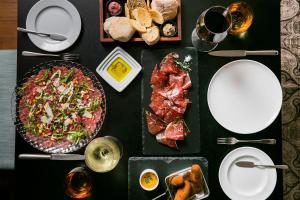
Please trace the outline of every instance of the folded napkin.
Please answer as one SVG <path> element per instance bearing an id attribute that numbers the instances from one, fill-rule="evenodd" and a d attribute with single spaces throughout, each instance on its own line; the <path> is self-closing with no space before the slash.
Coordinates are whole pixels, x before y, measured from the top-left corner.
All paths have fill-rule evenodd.
<path id="1" fill-rule="evenodd" d="M 15 159 L 15 129 L 11 115 L 11 100 L 12 94 L 16 85 L 17 59 L 17 50 L 0 50 L 0 169 L 14 169 Z"/>

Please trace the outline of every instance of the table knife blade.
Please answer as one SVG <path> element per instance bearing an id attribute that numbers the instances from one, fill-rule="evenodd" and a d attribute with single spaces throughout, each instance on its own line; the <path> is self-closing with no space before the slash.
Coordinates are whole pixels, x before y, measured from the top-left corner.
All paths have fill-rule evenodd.
<path id="1" fill-rule="evenodd" d="M 251 168 L 255 167 L 255 164 L 253 162 L 245 161 L 238 161 L 240 162 L 236 162 L 235 164 L 240 167 L 247 168 Z"/>
<path id="2" fill-rule="evenodd" d="M 17 157 L 19 157 L 19 159 L 28 160 L 84 160 L 84 155 L 76 154 L 21 154 Z"/>
<path id="3" fill-rule="evenodd" d="M 209 55 L 223 57 L 242 57 L 246 56 L 246 51 L 244 50 L 221 50 L 219 51 L 212 51 L 208 53 Z"/>
<path id="4" fill-rule="evenodd" d="M 244 57 L 248 55 L 257 55 L 270 56 L 274 56 L 278 55 L 278 51 L 276 50 L 257 50 L 253 51 L 243 50 L 222 50 L 218 51 L 213 51 L 208 53 L 209 55 L 223 57 Z"/>

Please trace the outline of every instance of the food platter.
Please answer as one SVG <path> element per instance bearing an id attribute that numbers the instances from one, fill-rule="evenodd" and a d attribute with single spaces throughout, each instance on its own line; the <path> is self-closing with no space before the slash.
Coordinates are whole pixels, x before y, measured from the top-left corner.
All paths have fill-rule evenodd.
<path id="1" fill-rule="evenodd" d="M 142 62 L 144 78 L 142 81 L 142 124 L 143 146 L 143 155 L 172 155 L 196 153 L 200 152 L 200 142 L 201 144 L 200 135 L 199 99 L 198 68 L 198 60 L 197 53 L 194 48 L 187 47 L 182 49 L 175 49 L 145 50 L 142 53 Z M 192 58 L 190 67 L 192 70 L 189 74 L 192 86 L 189 90 L 187 98 L 189 102 L 183 115 L 183 119 L 186 126 L 182 126 L 188 129 L 188 134 L 184 134 L 184 138 L 178 140 L 174 138 L 176 141 L 175 145 L 170 146 L 165 143 L 160 141 L 159 137 L 160 133 L 153 134 L 149 128 L 149 123 L 147 117 L 147 112 L 154 112 L 152 104 L 154 96 L 152 95 L 154 90 L 151 86 L 151 77 L 156 64 L 159 64 L 165 56 L 172 52 L 178 53 L 180 59 L 184 59 L 187 55 Z M 175 121 L 168 123 L 165 117 L 163 121 L 167 123 L 167 127 Z M 167 128 L 163 130 L 166 133 Z"/>
<path id="2" fill-rule="evenodd" d="M 198 164 L 201 168 L 203 174 L 204 182 L 204 192 L 200 195 L 195 196 L 188 199 L 203 199 L 209 196 L 210 192 L 208 187 L 206 183 L 208 183 L 208 167 L 209 163 L 205 157 L 130 157 L 128 163 L 128 199 L 152 199 L 164 193 L 166 195 L 160 199 L 166 199 L 175 192 L 167 183 L 172 176 L 181 174 L 189 170 L 190 167 L 194 164 Z M 139 183 L 139 175 L 146 169 L 150 169 L 154 170 L 157 174 L 159 178 L 159 185 L 155 190 L 151 191 L 147 191 L 143 190 Z"/>
<path id="3" fill-rule="evenodd" d="M 169 22 L 176 25 L 176 34 L 171 36 L 172 37 L 167 37 L 160 34 L 161 36 L 159 40 L 161 42 L 172 42 L 181 41 L 182 37 L 181 10 L 181 2 L 182 1 L 178 0 L 178 12 L 176 18 L 171 20 L 166 21 L 166 22 L 159 27 L 161 34 L 162 28 L 162 27 L 165 23 Z M 101 0 L 99 1 L 100 5 L 100 42 L 111 43 L 111 42 L 115 42 L 104 30 L 104 23 L 107 18 L 111 16 L 110 15 L 106 9 L 107 7 L 107 2 L 110 0 Z M 141 42 L 145 41 L 138 35 L 140 34 L 135 33 L 131 39 L 130 38 L 129 42 Z M 123 7 L 126 2 L 126 0 L 122 0 L 120 1 L 119 1 Z M 124 8 L 120 15 L 121 16 L 125 16 L 125 13 Z"/>
<path id="4" fill-rule="evenodd" d="M 88 144 L 98 133 L 104 121 L 106 110 L 106 100 L 104 91 L 101 84 L 95 75 L 86 67 L 74 62 L 60 61 L 59 60 L 42 63 L 34 67 L 28 72 L 24 76 L 22 80 L 18 82 L 15 94 L 15 99 L 12 103 L 12 107 L 16 109 L 14 119 L 17 131 L 25 141 L 38 150 L 48 153 L 69 153 L 78 150 Z M 45 109 L 45 117 L 38 117 L 36 116 L 39 111 L 35 112 L 35 116 L 33 118 L 34 130 L 39 130 L 37 126 L 38 124 L 45 127 L 50 127 L 51 134 L 45 136 L 44 134 L 31 134 L 32 132 L 24 122 L 24 116 L 22 116 L 25 112 L 25 106 L 21 102 L 24 96 L 24 92 L 22 91 L 23 87 L 44 70 L 50 73 L 59 66 L 64 67 L 66 70 L 79 72 L 83 75 L 80 78 L 89 80 L 89 83 L 92 88 L 91 89 L 95 88 L 97 95 L 100 99 L 100 102 L 97 107 L 101 111 L 97 116 L 98 119 L 89 124 L 94 126 L 90 130 L 90 132 L 75 140 L 67 140 L 67 138 L 62 138 L 52 137 L 54 133 L 54 126 L 59 128 L 59 121 L 54 121 L 56 118 L 56 109 L 60 113 L 61 106 L 68 106 L 67 112 L 62 117 L 64 127 L 57 130 L 61 133 L 65 128 L 71 132 L 71 127 L 76 127 L 77 124 L 84 124 L 84 131 L 88 130 L 87 122 L 85 124 L 87 118 L 94 119 L 93 115 L 87 116 L 88 111 L 85 109 L 83 114 L 79 114 L 79 111 L 69 112 L 71 108 L 75 110 L 75 105 L 79 105 L 79 103 L 73 105 L 70 101 L 70 107 L 62 100 L 63 103 L 57 103 L 55 95 L 50 95 L 46 98 L 53 96 L 54 100 L 50 99 L 45 100 L 45 94 L 42 99 L 47 102 L 45 105 L 41 104 L 40 109 L 41 110 Z M 67 93 L 68 97 L 73 95 L 75 101 L 80 101 L 80 105 L 83 108 L 84 103 L 79 100 L 80 97 L 74 97 L 73 93 Z M 46 117 L 50 118 L 49 112 L 52 113 L 52 119 L 48 122 Z M 68 90 L 67 86 L 60 94 L 64 94 L 64 91 Z M 26 107 L 30 105 L 30 101 L 26 101 Z M 52 108 L 46 108 L 46 104 L 50 104 Z M 58 90 L 64 84 L 61 84 L 58 88 L 52 90 Z M 36 102 L 37 97 L 34 95 L 34 102 Z M 32 93 L 37 92 L 34 87 Z M 32 113 L 30 108 L 28 116 Z M 71 81 L 69 85 L 73 85 L 73 81 Z M 46 82 L 51 82 L 51 78 Z M 80 94 L 82 91 L 86 92 L 86 90 L 79 91 Z M 52 75 L 57 79 L 55 75 L 55 73 Z M 46 91 L 48 88 L 42 88 Z M 50 85 L 53 89 L 55 86 Z M 74 80 L 77 74 L 74 75 Z M 76 84 L 75 80 L 74 82 L 74 86 Z M 66 97 L 65 94 L 62 99 Z M 49 130 L 45 128 L 42 130 Z M 35 80 L 34 83 L 38 83 Z M 72 133 L 74 133 L 73 129 Z"/>

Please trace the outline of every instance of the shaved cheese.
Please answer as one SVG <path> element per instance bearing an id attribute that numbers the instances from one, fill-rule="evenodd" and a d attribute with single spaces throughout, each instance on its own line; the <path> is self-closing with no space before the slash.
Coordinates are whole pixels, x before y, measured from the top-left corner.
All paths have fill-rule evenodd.
<path id="1" fill-rule="evenodd" d="M 83 117 L 90 118 L 92 118 L 93 117 L 91 113 L 85 110 L 84 115 L 83 113 Z"/>
<path id="2" fill-rule="evenodd" d="M 61 70 L 57 70 L 51 77 L 50 79 L 52 80 L 55 76 L 56 77 L 57 74 L 59 78 L 61 75 Z"/>
<path id="3" fill-rule="evenodd" d="M 61 85 L 57 88 L 60 93 L 63 93 L 65 89 L 66 88 L 62 85 Z"/>
<path id="4" fill-rule="evenodd" d="M 42 123 L 47 124 L 48 124 L 48 118 L 45 116 L 41 116 L 40 120 L 41 120 Z"/>
<path id="5" fill-rule="evenodd" d="M 56 78 L 53 83 L 53 84 L 55 87 L 59 87 L 60 81 L 60 79 L 58 78 Z"/>
<path id="6" fill-rule="evenodd" d="M 65 95 L 68 95 L 66 94 L 70 93 L 70 95 L 68 99 L 69 102 L 71 96 L 73 95 L 73 91 L 74 87 L 72 80 L 68 85 L 68 86 L 62 93 L 59 99 L 59 102 L 61 102 Z"/>
<path id="7" fill-rule="evenodd" d="M 72 119 L 76 119 L 77 117 L 78 116 L 74 113 L 71 114 L 72 118 Z"/>
<path id="8" fill-rule="evenodd" d="M 67 118 L 64 122 L 64 126 L 66 127 L 70 125 L 72 122 L 73 121 L 69 118 Z"/>
<path id="9" fill-rule="evenodd" d="M 63 110 L 69 108 L 69 103 L 63 103 L 65 104 L 61 104 L 61 107 Z"/>
<path id="10" fill-rule="evenodd" d="M 44 105 L 44 108 L 47 114 L 48 118 L 47 124 L 51 124 L 50 123 L 53 119 L 54 115 L 53 117 L 53 114 L 52 110 L 48 102 Z"/>

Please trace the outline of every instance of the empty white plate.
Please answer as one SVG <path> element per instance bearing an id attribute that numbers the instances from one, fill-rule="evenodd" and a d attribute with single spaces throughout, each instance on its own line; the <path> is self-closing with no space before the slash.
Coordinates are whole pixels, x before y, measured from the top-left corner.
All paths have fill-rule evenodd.
<path id="1" fill-rule="evenodd" d="M 221 187 L 226 195 L 231 199 L 236 200 L 263 200 L 267 199 L 274 189 L 277 181 L 277 171 L 273 168 L 244 168 L 236 166 L 235 163 L 239 161 L 251 161 L 257 164 L 275 165 L 271 159 L 267 154 L 260 150 L 256 148 L 250 147 L 242 147 L 234 150 L 229 153 L 223 160 L 220 166 L 219 171 L 219 180 Z"/>
<path id="2" fill-rule="evenodd" d="M 248 134 L 258 132 L 269 126 L 276 118 L 280 111 L 282 103 L 282 91 L 280 83 L 274 73 L 266 66 L 258 62 L 251 60 L 236 60 L 225 65 L 216 72 L 209 84 L 207 98 L 210 111 L 217 122 L 222 126 L 230 131 L 242 134 Z"/>
<path id="3" fill-rule="evenodd" d="M 51 52 L 56 52 L 64 50 L 71 46 L 77 39 L 79 37 L 81 29 L 81 19 L 79 14 L 76 8 L 69 1 L 65 0 L 40 0 L 32 7 L 27 16 L 26 23 L 26 28 L 30 30 L 41 32 L 62 34 L 69 39 L 62 41 L 53 40 L 47 37 L 32 34 L 28 34 L 31 41 L 38 47 L 43 50 Z"/>

